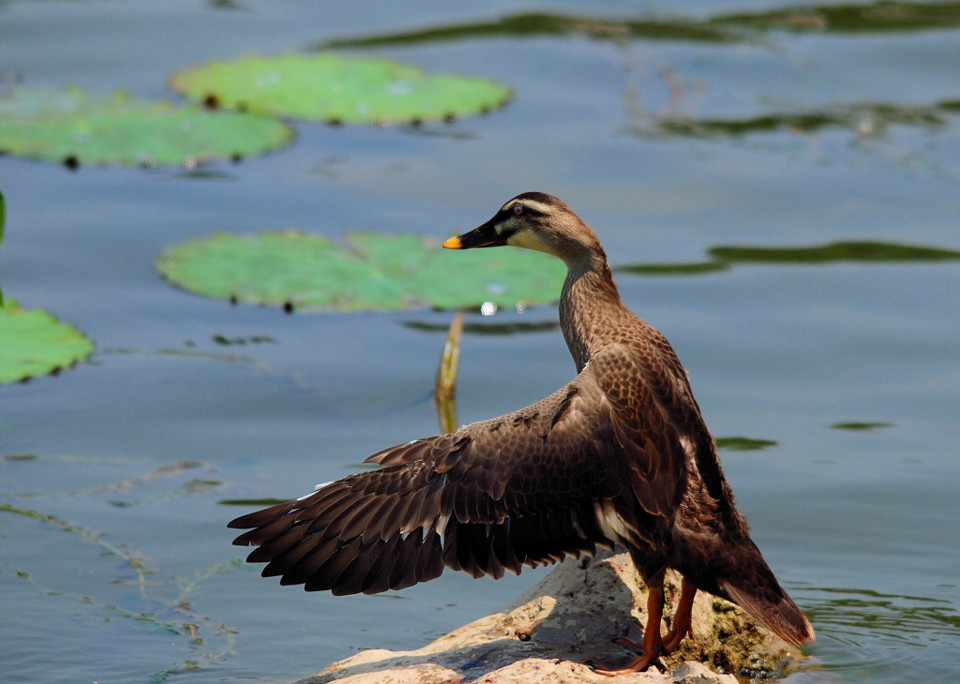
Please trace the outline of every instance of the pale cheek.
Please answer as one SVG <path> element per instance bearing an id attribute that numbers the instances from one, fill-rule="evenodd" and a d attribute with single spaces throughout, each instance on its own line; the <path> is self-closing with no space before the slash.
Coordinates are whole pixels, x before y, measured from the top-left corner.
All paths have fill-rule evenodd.
<path id="1" fill-rule="evenodd" d="M 526 248 L 540 251 L 548 253 L 552 253 L 548 246 L 535 234 L 528 231 L 523 231 L 510 236 L 507 240 L 508 245 Z"/>

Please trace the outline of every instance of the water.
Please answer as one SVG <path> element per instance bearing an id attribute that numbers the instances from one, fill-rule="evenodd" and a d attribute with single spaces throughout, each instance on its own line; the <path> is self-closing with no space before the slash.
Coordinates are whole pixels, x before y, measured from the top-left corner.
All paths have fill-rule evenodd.
<path id="1" fill-rule="evenodd" d="M 151 268 L 156 254 L 173 242 L 222 230 L 244 232 L 287 226 L 334 236 L 356 227 L 445 237 L 479 224 L 516 192 L 541 188 L 565 199 L 599 232 L 615 267 L 703 263 L 714 246 L 817 247 L 851 239 L 960 250 L 960 158 L 957 5 L 948 3 L 914 30 L 796 30 L 816 21 L 764 29 L 783 2 L 685 3 L 682 24 L 672 3 L 556 3 L 550 10 L 561 18 L 657 19 L 654 29 L 614 23 L 554 21 L 560 30 L 510 33 L 499 20 L 531 9 L 511 1 L 472 10 L 434 2 L 394 12 L 372 3 L 313 5 L 244 2 L 4 3 L 0 7 L 0 70 L 36 87 L 75 84 L 99 94 L 123 88 L 140 97 L 170 97 L 165 80 L 178 67 L 258 51 L 272 54 L 361 37 L 401 37 L 343 50 L 396 57 L 428 69 L 490 76 L 515 88 L 511 105 L 486 117 L 417 129 L 298 126 L 298 142 L 281 153 L 192 175 L 177 169 L 79 169 L 0 157 L 0 186 L 8 200 L 8 229 L 0 260 L 4 295 L 52 312 L 85 331 L 98 345 L 91 361 L 54 377 L 0 388 L 0 633 L 5 681 L 290 680 L 366 647 L 413 648 L 506 602 L 542 575 L 532 572 L 495 583 L 454 575 L 399 593 L 374 597 L 311 595 L 257 577 L 223 525 L 244 509 L 229 500 L 300 495 L 315 483 L 347 475 L 369 452 L 438 430 L 429 395 L 449 313 L 298 315 L 201 299 L 166 286 Z M 761 549 L 817 629 L 813 666 L 791 678 L 798 681 L 953 681 L 960 671 L 960 538 L 956 533 L 960 402 L 960 261 L 739 261 L 699 274 L 617 274 L 624 299 L 670 338 L 686 366 L 713 434 L 775 442 L 763 450 L 722 452 L 726 470 Z M 466 322 L 523 331 L 464 335 L 457 408 L 462 422 L 484 418 L 538 399 L 568 380 L 574 370 L 548 307 Z M 737 38 L 723 42 L 686 39 L 690 26 L 736 30 Z M 907 5 L 854 15 L 855 28 L 878 16 L 918 17 Z"/>

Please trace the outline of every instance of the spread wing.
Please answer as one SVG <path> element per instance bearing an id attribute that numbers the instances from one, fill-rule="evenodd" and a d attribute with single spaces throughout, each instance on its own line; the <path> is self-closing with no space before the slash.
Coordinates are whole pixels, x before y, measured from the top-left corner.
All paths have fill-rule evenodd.
<path id="1" fill-rule="evenodd" d="M 384 450 L 366 460 L 382 467 L 328 484 L 304 497 L 238 518 L 229 525 L 240 529 L 254 528 L 235 539 L 237 545 L 256 545 L 247 561 L 267 563 L 263 576 L 281 575 L 281 584 L 304 584 L 307 590 L 329 589 L 340 594 L 398 589 L 439 576 L 445 567 L 500 578 L 506 569 L 519 574 L 523 565 L 534 567 L 616 543 L 598 519 L 597 502 L 611 503 L 637 526 L 637 519 L 671 515 L 680 501 L 684 479 L 683 449 L 652 388 L 624 382 L 637 369 L 628 367 L 631 355 L 615 350 L 598 354 L 570 384 L 536 404 L 504 416 L 466 426 L 455 433 L 421 439 Z"/>

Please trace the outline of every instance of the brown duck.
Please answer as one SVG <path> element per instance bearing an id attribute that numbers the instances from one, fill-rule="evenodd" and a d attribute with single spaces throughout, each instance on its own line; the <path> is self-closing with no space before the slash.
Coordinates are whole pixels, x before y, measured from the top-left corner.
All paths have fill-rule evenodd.
<path id="1" fill-rule="evenodd" d="M 281 576 L 281 584 L 304 584 L 306 590 L 331 590 L 333 594 L 372 593 L 400 589 L 438 577 L 445 568 L 494 577 L 596 551 L 596 547 L 626 547 L 649 589 L 648 617 L 640 655 L 627 670 L 640 671 L 675 648 L 689 631 L 691 606 L 697 589 L 734 601 L 783 639 L 798 646 L 815 640 L 811 625 L 778 582 L 751 538 L 719 463 L 716 446 L 704 422 L 684 370 L 666 338 L 623 305 L 598 237 L 565 203 L 547 194 L 529 191 L 510 200 L 486 224 L 443 243 L 450 250 L 511 245 L 543 251 L 564 260 L 568 269 L 559 304 L 560 326 L 579 373 L 571 382 L 545 399 L 507 415 L 466 426 L 454 433 L 420 439 L 380 451 L 364 461 L 382 467 L 319 486 L 312 494 L 234 519 L 228 526 L 248 530 L 233 543 L 257 546 L 246 560 L 267 563 L 262 576 Z M 671 566 L 685 577 L 672 632 L 661 638 L 664 571 Z"/>

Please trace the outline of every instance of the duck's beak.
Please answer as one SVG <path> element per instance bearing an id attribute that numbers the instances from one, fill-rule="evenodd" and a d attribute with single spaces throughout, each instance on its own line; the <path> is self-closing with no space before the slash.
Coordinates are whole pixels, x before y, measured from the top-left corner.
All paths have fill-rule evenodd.
<path id="1" fill-rule="evenodd" d="M 468 232 L 456 237 L 451 237 L 443 243 L 443 247 L 449 249 L 465 249 L 506 245 L 506 240 L 500 236 L 496 230 L 493 220 L 488 222 Z"/>

